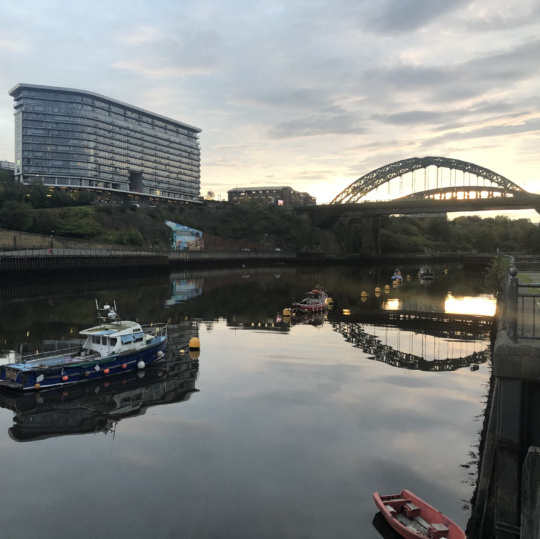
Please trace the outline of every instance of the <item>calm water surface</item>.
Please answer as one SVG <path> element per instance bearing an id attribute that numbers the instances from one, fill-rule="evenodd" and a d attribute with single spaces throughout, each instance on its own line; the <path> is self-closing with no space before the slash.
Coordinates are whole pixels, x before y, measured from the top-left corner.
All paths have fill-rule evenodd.
<path id="1" fill-rule="evenodd" d="M 473 334 L 458 325 L 389 323 L 384 314 L 390 311 L 489 311 L 494 301 L 480 293 L 477 284 L 454 271 L 437 274 L 433 285 L 421 287 L 415 277 L 401 288 L 377 297 L 373 289 L 388 283 L 393 267 L 370 272 L 349 268 L 314 269 L 278 267 L 269 269 L 243 269 L 185 272 L 167 278 L 105 283 L 14 284 L 1 289 L 1 336 L 4 350 L 39 350 L 76 336 L 79 330 L 94 324 L 94 297 L 101 303 L 115 300 L 122 317 L 146 322 L 169 320 L 173 331 L 169 361 L 158 369 L 148 370 L 143 378 L 111 379 L 110 383 L 17 399 L 3 395 L 0 410 L 0 449 L 2 457 L 2 537 L 255 538 L 381 538 L 373 523 L 376 512 L 371 496 L 375 489 L 385 494 L 411 489 L 465 527 L 476 474 L 475 461 L 490 372 L 487 329 Z M 335 306 L 326 319 L 283 322 L 282 309 L 319 282 L 334 296 Z M 179 353 L 191 334 L 198 334 L 202 345 L 199 358 Z M 370 294 L 362 302 L 361 291 Z"/>

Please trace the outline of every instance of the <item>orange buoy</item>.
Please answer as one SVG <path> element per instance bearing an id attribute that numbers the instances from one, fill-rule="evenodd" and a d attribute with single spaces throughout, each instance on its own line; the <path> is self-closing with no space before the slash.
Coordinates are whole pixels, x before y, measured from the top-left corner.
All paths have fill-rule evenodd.
<path id="1" fill-rule="evenodd" d="M 127 368 L 127 364 L 125 363 L 124 362 L 121 366 L 122 369 L 126 369 Z"/>
<path id="2" fill-rule="evenodd" d="M 68 379 L 68 377 L 69 376 L 66 375 L 62 376 L 62 380 L 65 381 L 69 380 Z"/>
<path id="3" fill-rule="evenodd" d="M 107 368 L 103 370 L 104 374 L 109 374 L 109 369 Z"/>
<path id="4" fill-rule="evenodd" d="M 34 389 L 39 390 L 41 386 L 40 385 L 39 383 L 35 383 L 34 388 Z"/>

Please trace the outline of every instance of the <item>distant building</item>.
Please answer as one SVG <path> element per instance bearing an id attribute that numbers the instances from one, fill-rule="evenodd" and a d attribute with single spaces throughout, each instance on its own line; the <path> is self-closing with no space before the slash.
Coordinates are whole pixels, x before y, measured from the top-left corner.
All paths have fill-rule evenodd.
<path id="1" fill-rule="evenodd" d="M 0 169 L 14 171 L 15 165 L 14 163 L 4 160 L 0 160 Z"/>
<path id="2" fill-rule="evenodd" d="M 18 84 L 8 93 L 15 99 L 15 178 L 25 184 L 38 180 L 51 187 L 92 190 L 105 190 L 122 194 L 136 201 L 141 197 L 169 200 L 199 201 L 200 187 L 200 150 L 198 136 L 200 129 L 104 96 L 83 90 L 26 84 Z"/>
<path id="3" fill-rule="evenodd" d="M 299 206 L 316 205 L 316 198 L 305 192 L 299 192 L 287 186 L 280 186 L 276 187 L 263 187 L 235 188 L 228 191 L 228 202 L 237 203 L 244 198 L 263 200 L 271 204 Z"/>

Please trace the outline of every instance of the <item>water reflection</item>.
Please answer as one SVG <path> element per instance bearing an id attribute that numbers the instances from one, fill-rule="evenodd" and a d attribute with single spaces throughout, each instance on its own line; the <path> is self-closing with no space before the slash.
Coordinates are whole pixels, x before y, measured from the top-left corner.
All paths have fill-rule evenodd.
<path id="1" fill-rule="evenodd" d="M 30 525 L 44 538 L 58 535 L 58 523 L 50 518 L 50 505 L 60 505 L 75 514 L 80 508 L 82 495 L 89 513 L 99 516 L 100 533 L 110 536 L 167 537 L 182 534 L 191 537 L 374 537 L 372 491 L 393 491 L 404 485 L 422 493 L 437 507 L 443 507 L 463 525 L 467 517 L 460 501 L 473 493 L 461 464 L 470 460 L 468 450 L 479 438 L 473 419 L 481 409 L 489 368 L 430 374 L 412 370 L 398 370 L 376 360 L 334 328 L 336 324 L 349 334 L 358 328 L 392 350 L 430 360 L 469 356 L 485 345 L 485 328 L 475 334 L 475 323 L 457 317 L 412 319 L 411 311 L 434 312 L 441 313 L 450 287 L 454 295 L 475 296 L 475 283 L 458 277 L 435 281 L 428 289 L 406 284 L 382 298 L 399 299 L 409 310 L 386 311 L 372 293 L 362 304 L 361 290 L 371 291 L 392 273 L 355 267 L 281 267 L 190 270 L 172 277 L 145 281 L 105 281 L 91 286 L 35 288 L 12 293 L 5 287 L 0 318 L 2 348 L 18 350 L 21 342 L 33 350 L 47 340 L 68 340 L 93 323 L 93 312 L 87 306 L 115 299 L 126 318 L 138 318 L 143 322 L 168 319 L 172 326 L 200 320 L 202 350 L 200 371 L 196 366 L 178 375 L 127 381 L 122 387 L 93 389 L 84 395 L 42 393 L 43 402 L 8 402 L 0 411 L 0 441 L 3 445 L 4 483 L 12 486 L 1 499 L 4 513 L 11 516 L 3 525 L 5 537 L 22 538 Z M 337 306 L 326 318 L 283 321 L 283 307 L 318 282 L 331 292 Z M 92 537 L 96 529 L 81 527 L 77 518 L 63 521 L 65 536 Z M 112 452 L 110 436 L 62 436 L 77 432 L 108 432 L 125 419 L 117 428 Z M 131 492 L 139 493 L 145 512 L 121 502 Z M 22 446 L 9 441 L 7 431 L 19 440 L 46 440 Z M 47 485 L 47 504 L 43 504 L 43 489 L 27 489 L 27 484 Z M 185 338 L 171 339 L 171 350 L 177 354 Z M 190 294 L 182 300 L 176 292 Z M 67 476 L 77 478 L 67 485 Z"/>
<path id="2" fill-rule="evenodd" d="M 342 334 L 345 340 L 369 355 L 371 359 L 383 362 L 395 367 L 409 369 L 425 371 L 451 371 L 465 367 L 470 367 L 474 370 L 478 369 L 478 365 L 486 362 L 491 358 L 486 335 L 477 335 L 476 337 L 480 343 L 480 350 L 470 350 L 469 342 L 459 341 L 455 342 L 448 340 L 442 343 L 433 340 L 433 349 L 420 339 L 421 355 L 401 349 L 406 342 L 402 343 L 402 336 L 399 330 L 393 332 L 396 348 L 389 344 L 388 332 L 384 341 L 374 333 L 379 329 L 375 326 L 366 326 L 362 324 L 342 322 L 332 322 L 333 330 Z M 440 354 L 451 354 L 441 360 Z M 411 339 L 412 346 L 417 339 Z"/>
<path id="3" fill-rule="evenodd" d="M 0 393 L 0 406 L 15 412 L 13 419 L 14 424 L 8 431 L 11 439 L 19 442 L 40 440 L 65 435 L 114 432 L 117 423 L 121 420 L 145 414 L 148 408 L 161 405 L 186 401 L 196 391 L 195 384 L 197 377 L 199 362 L 187 353 L 176 357 L 169 351 L 165 360 L 158 365 L 136 372 L 112 377 L 105 381 L 78 384 L 71 387 L 51 390 L 41 393 L 34 392 L 21 394 L 4 391 Z"/>
<path id="4" fill-rule="evenodd" d="M 171 297 L 164 303 L 168 306 L 183 302 L 198 296 L 202 294 L 204 279 L 200 278 L 198 279 L 188 279 L 182 276 L 178 276 L 177 274 L 171 274 L 170 279 L 170 289 Z"/>

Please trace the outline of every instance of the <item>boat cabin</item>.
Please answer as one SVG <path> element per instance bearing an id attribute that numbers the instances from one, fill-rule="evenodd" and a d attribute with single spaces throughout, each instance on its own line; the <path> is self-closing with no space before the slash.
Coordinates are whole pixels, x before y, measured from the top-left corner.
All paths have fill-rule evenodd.
<path id="1" fill-rule="evenodd" d="M 140 324 L 129 321 L 118 321 L 108 324 L 104 324 L 81 331 L 80 335 L 86 337 L 81 354 L 81 356 L 97 354 L 104 356 L 129 350 L 140 348 L 144 344 L 145 335 Z"/>

